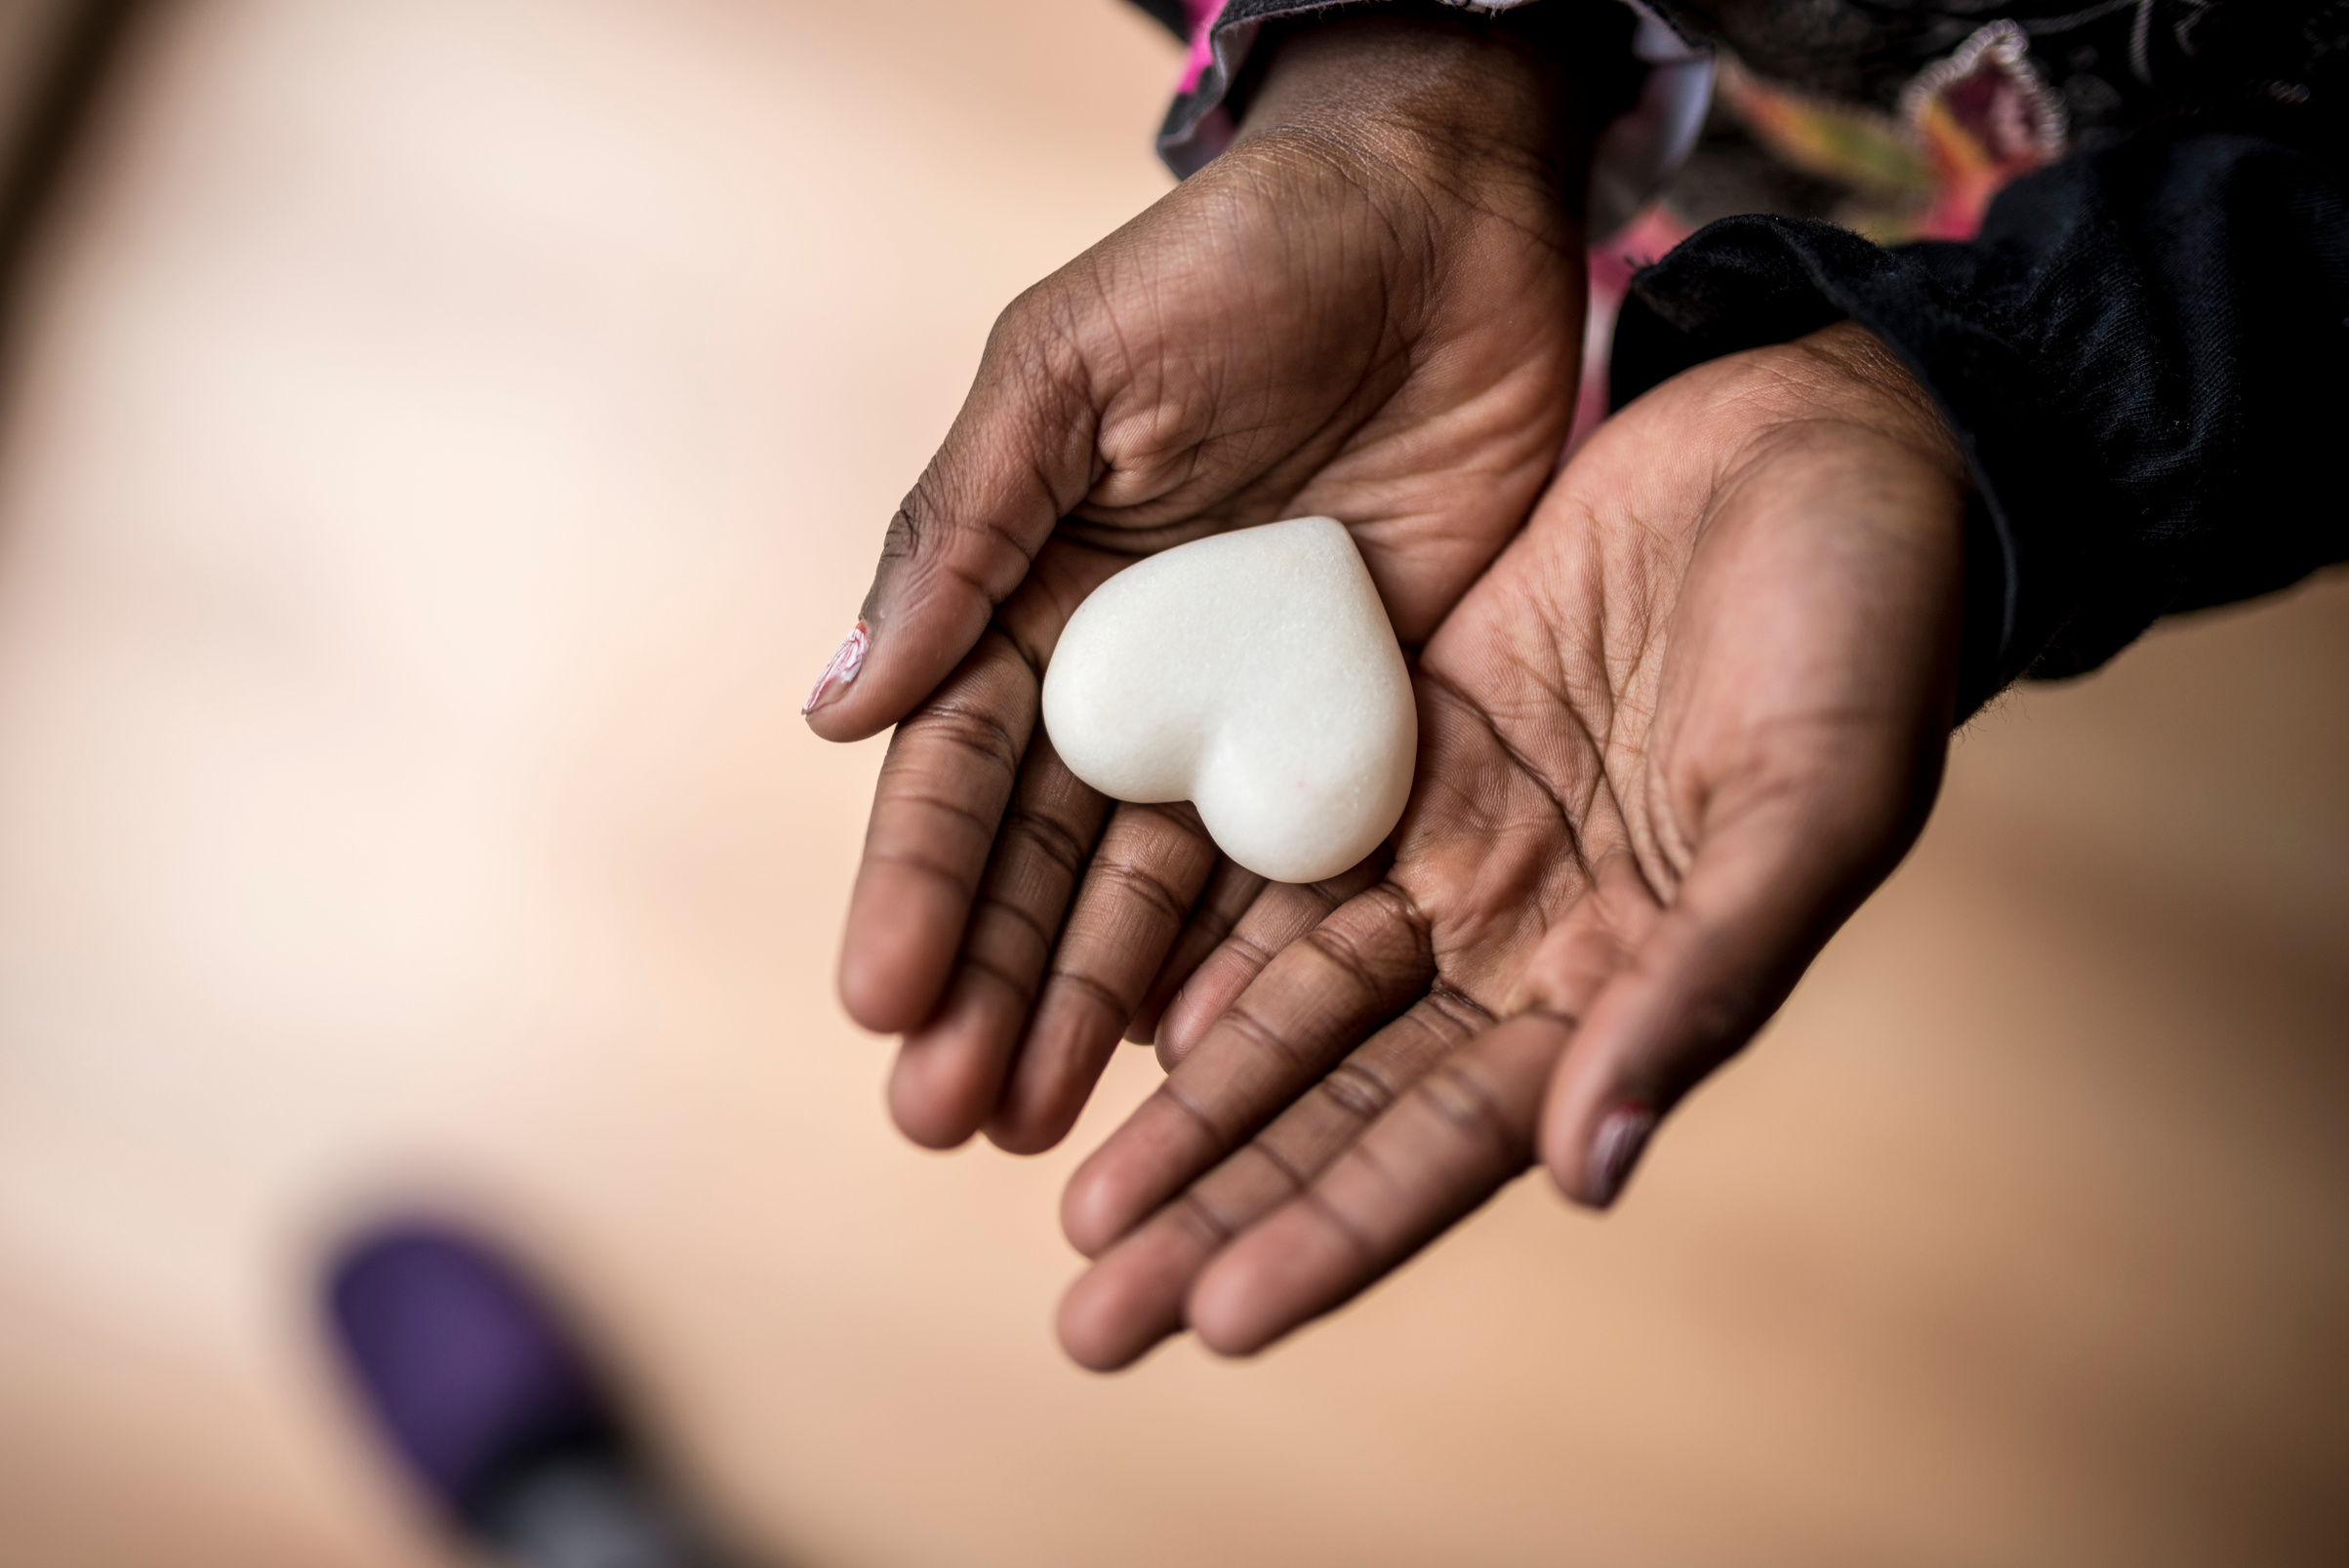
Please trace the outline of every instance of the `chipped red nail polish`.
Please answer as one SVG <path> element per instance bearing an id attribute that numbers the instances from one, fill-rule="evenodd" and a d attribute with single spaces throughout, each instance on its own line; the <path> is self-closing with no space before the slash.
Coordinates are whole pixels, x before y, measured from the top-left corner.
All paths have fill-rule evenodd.
<path id="1" fill-rule="evenodd" d="M 1586 1201 L 1598 1209 L 1612 1205 L 1656 1126 L 1656 1114 L 1642 1106 L 1627 1104 L 1610 1110 L 1601 1120 L 1590 1146 L 1586 1165 Z"/>
<path id="2" fill-rule="evenodd" d="M 860 620 L 832 656 L 801 708 L 804 716 L 835 698 L 853 682 L 860 671 L 871 643 L 871 634 L 866 623 Z"/>

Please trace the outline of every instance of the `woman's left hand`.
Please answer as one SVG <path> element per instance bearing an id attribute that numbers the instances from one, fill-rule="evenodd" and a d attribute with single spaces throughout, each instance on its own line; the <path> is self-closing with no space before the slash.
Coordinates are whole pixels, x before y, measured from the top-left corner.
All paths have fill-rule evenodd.
<path id="1" fill-rule="evenodd" d="M 1193 944 L 1265 886 L 1220 859 L 1189 806 L 1114 806 L 1071 776 L 1036 724 L 1041 676 L 1067 616 L 1104 579 L 1143 555 L 1217 532 L 1316 511 L 1345 520 L 1401 637 L 1423 640 L 1519 527 L 1554 471 L 1573 407 L 1584 308 L 1584 243 L 1575 204 L 1587 147 L 1578 89 L 1564 60 L 1517 25 L 1426 6 L 1338 17 L 1262 52 L 1265 72 L 1238 141 L 1138 219 L 1006 309 L 960 418 L 895 521 L 858 627 L 810 700 L 809 724 L 827 739 L 854 740 L 895 722 L 844 936 L 839 985 L 848 1013 L 867 1027 L 906 1035 L 890 1084 L 891 1113 L 915 1142 L 950 1147 L 983 1128 L 1005 1147 L 1033 1152 L 1063 1138 L 1124 1034 L 1193 959 Z"/>

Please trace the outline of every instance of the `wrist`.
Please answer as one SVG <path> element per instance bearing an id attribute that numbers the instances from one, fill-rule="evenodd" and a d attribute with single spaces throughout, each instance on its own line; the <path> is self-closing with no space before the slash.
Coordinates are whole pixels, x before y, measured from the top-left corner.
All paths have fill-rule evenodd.
<path id="1" fill-rule="evenodd" d="M 1421 4 L 1278 27 L 1258 42 L 1249 99 L 1235 146 L 1259 139 L 1308 138 L 1353 150 L 1366 166 L 1389 169 L 1421 182 L 1433 181 L 1463 194 L 1496 181 L 1521 184 L 1579 211 L 1596 126 L 1571 62 L 1575 52 L 1556 17 L 1572 8 L 1541 7 L 1498 17 L 1474 16 L 1438 5 Z"/>
<path id="2" fill-rule="evenodd" d="M 1880 337 L 1848 319 L 1819 330 L 1790 345 L 1834 368 L 1847 402 L 1863 401 L 1878 428 L 1900 441 L 1940 471 L 1962 509 L 1961 568 L 1951 589 L 1956 601 L 1952 622 L 1954 675 L 1953 723 L 1962 725 L 1990 701 L 2014 673 L 2001 666 L 2007 636 L 2008 570 L 2004 543 L 1958 432 L 1938 401 Z"/>
<path id="3" fill-rule="evenodd" d="M 1970 474 L 1957 436 L 1935 400 L 1883 341 L 1855 321 L 1843 320 L 1812 332 L 1789 345 L 1790 350 L 1809 356 L 1825 373 L 1815 393 L 1847 419 L 1868 424 L 1903 444 L 1946 474 L 1952 484 L 1962 490 L 1970 487 Z"/>

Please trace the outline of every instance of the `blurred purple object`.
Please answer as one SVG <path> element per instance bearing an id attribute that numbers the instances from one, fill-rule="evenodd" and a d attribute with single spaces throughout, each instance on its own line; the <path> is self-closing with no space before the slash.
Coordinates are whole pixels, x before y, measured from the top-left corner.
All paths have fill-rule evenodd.
<path id="1" fill-rule="evenodd" d="M 518 1470 L 557 1452 L 621 1449 L 622 1430 L 578 1347 L 550 1309 L 518 1274 L 485 1248 L 446 1229 L 408 1225 L 364 1236 L 336 1260 L 329 1289 L 331 1316 L 343 1348 L 381 1424 L 425 1485 L 452 1514 L 473 1523 Z"/>
<path id="2" fill-rule="evenodd" d="M 410 1222 L 379 1228 L 348 1245 L 332 1262 L 326 1292 L 331 1327 L 376 1423 L 459 1531 L 527 1568 L 719 1568 L 738 1559 L 717 1548 L 641 1462 L 619 1408 L 607 1396 L 590 1360 L 550 1307 L 522 1275 L 484 1244 L 444 1226 Z"/>

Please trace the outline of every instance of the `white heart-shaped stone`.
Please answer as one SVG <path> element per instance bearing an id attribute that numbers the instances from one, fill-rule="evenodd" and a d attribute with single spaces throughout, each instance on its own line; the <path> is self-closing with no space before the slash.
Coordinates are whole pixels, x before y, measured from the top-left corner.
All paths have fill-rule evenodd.
<path id="1" fill-rule="evenodd" d="M 1406 666 L 1374 585 L 1346 529 L 1328 517 L 1307 517 L 1213 536 L 1148 557 L 1104 583 L 1073 614 L 1052 655 L 1041 698 L 1044 726 L 1060 756 L 1078 778 L 1107 795 L 1129 802 L 1193 801 L 1218 846 L 1237 864 L 1278 882 L 1310 882 L 1335 875 L 1368 855 L 1393 829 L 1408 797 L 1415 763 L 1416 716 Z"/>

